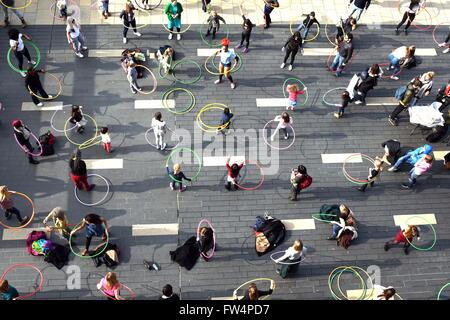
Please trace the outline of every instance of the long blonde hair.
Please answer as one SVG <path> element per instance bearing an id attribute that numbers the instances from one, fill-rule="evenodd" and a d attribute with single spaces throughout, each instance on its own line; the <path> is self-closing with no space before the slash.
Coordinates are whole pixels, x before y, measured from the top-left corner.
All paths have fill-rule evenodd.
<path id="1" fill-rule="evenodd" d="M 181 171 L 181 167 L 179 163 L 175 163 L 173 167 L 174 173 L 177 174 Z"/>
<path id="2" fill-rule="evenodd" d="M 106 287 L 107 289 L 111 289 L 119 283 L 119 282 L 115 273 L 113 272 L 108 272 L 105 277 L 106 283 Z"/>
<path id="3" fill-rule="evenodd" d="M 416 48 L 416 46 L 412 45 L 414 46 L 410 46 L 406 48 L 406 58 L 412 58 L 414 56 Z"/>
<path id="4" fill-rule="evenodd" d="M 8 200 L 10 197 L 10 193 L 7 187 L 8 186 L 2 185 L 4 186 L 0 186 L 0 201 Z"/>

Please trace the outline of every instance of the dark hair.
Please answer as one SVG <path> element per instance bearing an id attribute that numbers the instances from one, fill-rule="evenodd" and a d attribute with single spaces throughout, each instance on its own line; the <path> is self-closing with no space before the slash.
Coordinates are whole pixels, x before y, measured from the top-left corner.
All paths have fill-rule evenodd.
<path id="1" fill-rule="evenodd" d="M 309 14 L 314 17 L 315 17 L 315 12 L 313 11 Z"/>
<path id="2" fill-rule="evenodd" d="M 100 216 L 96 214 L 91 213 L 91 214 L 86 215 L 84 219 L 89 223 L 98 224 L 102 224 L 103 221 L 102 221 Z"/>
<path id="3" fill-rule="evenodd" d="M 168 297 L 172 295 L 173 293 L 173 289 L 171 285 L 170 284 L 166 284 L 163 288 L 162 292 L 163 294 L 164 295 Z"/>
<path id="4" fill-rule="evenodd" d="M 233 165 L 232 163 L 231 170 L 232 174 L 235 176 L 237 176 L 239 174 L 240 170 L 240 168 L 238 164 L 234 163 Z"/>
<path id="5" fill-rule="evenodd" d="M 344 90 L 342 94 L 342 96 L 348 97 L 349 96 L 349 92 L 346 90 Z"/>
<path id="6" fill-rule="evenodd" d="M 73 171 L 78 172 L 81 168 L 82 159 L 81 158 L 81 152 L 78 148 L 72 155 L 72 159 L 74 160 L 73 169 Z"/>
<path id="7" fill-rule="evenodd" d="M 413 85 L 417 87 L 421 87 L 422 86 L 422 82 L 417 78 L 416 78 L 413 83 Z"/>
<path id="8" fill-rule="evenodd" d="M 377 297 L 384 296 L 386 300 L 390 300 L 389 299 L 396 294 L 396 292 L 394 288 L 386 288 L 381 295 L 380 295 Z"/>
<path id="9" fill-rule="evenodd" d="M 17 41 L 19 37 L 20 32 L 16 29 L 11 29 L 8 31 L 8 35 L 11 40 L 13 40 Z"/>
<path id="10" fill-rule="evenodd" d="M 108 131 L 108 127 L 102 127 L 101 132 L 102 134 L 106 134 Z"/>
<path id="11" fill-rule="evenodd" d="M 157 119 L 159 121 L 161 121 L 162 116 L 161 112 L 156 112 L 154 116 L 156 120 Z"/>
<path id="12" fill-rule="evenodd" d="M 302 166 L 304 165 L 299 165 L 297 169 L 300 174 L 307 174 L 307 170 L 306 167 Z"/>
<path id="13" fill-rule="evenodd" d="M 351 33 L 347 33 L 347 35 L 345 35 L 349 38 L 347 39 L 353 40 L 353 34 Z"/>
<path id="14" fill-rule="evenodd" d="M 300 32 L 298 31 L 296 31 L 292 36 L 293 39 L 298 38 L 300 40 L 302 40 L 302 37 Z"/>
<path id="15" fill-rule="evenodd" d="M 230 113 L 230 109 L 228 108 L 224 108 L 224 114 L 228 115 Z"/>
<path id="16" fill-rule="evenodd" d="M 380 68 L 378 64 L 373 64 L 370 69 L 371 72 L 372 70 L 372 73 L 379 74 L 380 70 Z"/>
<path id="17" fill-rule="evenodd" d="M 244 25 L 247 25 L 252 26 L 253 24 L 251 20 L 247 18 L 244 20 Z"/>
<path id="18" fill-rule="evenodd" d="M 71 110 L 72 117 L 79 112 L 80 112 L 80 107 L 77 105 L 73 105 L 72 108 L 72 112 Z"/>
<path id="19" fill-rule="evenodd" d="M 9 286 L 8 280 L 4 279 L 0 281 L 0 292 L 4 293 L 5 292 L 8 290 Z"/>
<path id="20" fill-rule="evenodd" d="M 282 119 L 287 123 L 291 122 L 290 121 L 290 117 L 288 113 L 287 112 L 283 112 L 281 116 Z"/>
<path id="21" fill-rule="evenodd" d="M 420 2 L 420 0 L 411 0 L 411 2 L 409 8 L 410 9 L 412 10 L 414 7 L 415 6 L 419 4 Z"/>

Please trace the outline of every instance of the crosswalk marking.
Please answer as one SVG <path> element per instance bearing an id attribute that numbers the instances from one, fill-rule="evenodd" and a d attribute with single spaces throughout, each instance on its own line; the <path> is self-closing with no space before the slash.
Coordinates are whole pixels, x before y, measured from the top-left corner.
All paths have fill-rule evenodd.
<path id="1" fill-rule="evenodd" d="M 306 56 L 330 56 L 330 54 L 334 55 L 333 49 L 329 48 L 304 48 L 303 55 Z"/>
<path id="2" fill-rule="evenodd" d="M 173 223 L 171 224 L 149 224 L 133 225 L 132 228 L 132 235 L 135 236 L 147 236 L 170 235 L 178 235 L 179 226 L 178 223 Z"/>
<path id="3" fill-rule="evenodd" d="M 135 109 L 161 109 L 165 108 L 163 104 L 161 99 L 157 99 L 159 100 L 135 100 Z M 175 100 L 171 99 L 165 101 L 167 101 L 167 106 L 170 108 L 175 108 Z"/>
<path id="4" fill-rule="evenodd" d="M 33 231 L 44 231 L 45 233 L 45 228 L 41 227 L 39 228 L 30 228 L 10 229 L 3 229 L 3 233 L 2 240 L 26 240 L 28 234 L 32 232 Z"/>
<path id="5" fill-rule="evenodd" d="M 365 99 L 366 101 L 366 105 L 369 106 L 391 106 L 398 105 L 398 100 L 393 97 L 369 97 Z"/>
<path id="6" fill-rule="evenodd" d="M 440 160 L 444 160 L 444 156 L 450 152 L 450 151 L 433 151 L 433 153 L 434 159 L 439 161 Z"/>
<path id="7" fill-rule="evenodd" d="M 257 107 L 286 107 L 287 105 L 287 100 L 289 99 L 283 98 L 262 98 L 260 99 L 256 99 L 256 103 Z"/>
<path id="8" fill-rule="evenodd" d="M 125 50 L 121 49 L 90 49 L 89 52 L 89 57 L 96 58 L 109 58 L 122 57 L 122 52 Z"/>
<path id="9" fill-rule="evenodd" d="M 203 157 L 203 165 L 204 167 L 221 166 L 225 166 L 228 158 L 227 156 L 218 156 L 214 157 Z M 245 156 L 232 156 L 230 159 L 230 165 L 234 163 L 238 163 L 238 164 L 244 161 L 245 161 Z"/>
<path id="10" fill-rule="evenodd" d="M 197 56 L 204 57 L 208 57 L 212 55 L 218 51 L 220 49 L 216 48 L 206 48 L 208 49 L 202 48 L 198 48 L 197 51 Z"/>
<path id="11" fill-rule="evenodd" d="M 87 169 L 123 169 L 123 159 L 84 159 Z"/>
<path id="12" fill-rule="evenodd" d="M 53 111 L 62 110 L 63 108 L 63 102 L 59 101 L 50 101 L 46 102 L 43 102 L 45 106 L 41 107 L 37 107 L 33 102 L 23 102 L 22 105 L 21 111 Z"/>
<path id="13" fill-rule="evenodd" d="M 415 53 L 415 55 L 420 56 L 437 56 L 437 53 L 435 49 L 433 48 L 416 48 Z"/>
<path id="14" fill-rule="evenodd" d="M 285 220 L 281 220 L 281 221 L 285 226 L 287 231 L 288 230 L 292 230 L 290 231 L 297 230 L 314 230 L 315 228 L 315 223 L 314 219 L 287 219 Z"/>
<path id="15" fill-rule="evenodd" d="M 404 225 L 407 223 L 411 225 L 420 225 L 437 224 L 436 217 L 435 219 L 435 214 L 414 214 L 412 215 L 395 215 L 393 216 L 395 225 L 398 226 Z M 417 218 L 412 218 L 414 217 L 419 217 Z"/>
<path id="16" fill-rule="evenodd" d="M 322 163 L 342 163 L 352 155 L 356 155 L 350 159 L 349 159 L 348 163 L 361 163 L 362 159 L 361 154 L 357 153 L 344 153 L 342 154 L 321 154 L 322 159 Z"/>

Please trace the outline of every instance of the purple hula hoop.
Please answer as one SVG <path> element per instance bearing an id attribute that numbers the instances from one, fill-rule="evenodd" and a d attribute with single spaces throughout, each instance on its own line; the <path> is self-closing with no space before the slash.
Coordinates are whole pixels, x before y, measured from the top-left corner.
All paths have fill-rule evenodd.
<path id="1" fill-rule="evenodd" d="M 200 228 L 203 222 L 206 222 L 213 232 L 213 247 L 212 251 L 210 255 L 207 255 L 202 252 L 201 253 L 202 256 L 207 259 L 211 259 L 214 255 L 216 246 L 216 233 L 211 222 L 207 219 L 202 219 L 199 223 L 197 229 L 197 239 L 201 238 L 200 237 Z"/>
<path id="2" fill-rule="evenodd" d="M 41 156 L 43 152 L 42 146 L 38 138 L 31 132 L 30 131 L 30 135 L 36 140 L 41 151 L 39 152 L 41 153 L 35 154 L 30 152 L 20 144 L 15 134 L 14 135 L 16 141 L 20 148 L 26 153 L 36 157 L 39 156 Z"/>

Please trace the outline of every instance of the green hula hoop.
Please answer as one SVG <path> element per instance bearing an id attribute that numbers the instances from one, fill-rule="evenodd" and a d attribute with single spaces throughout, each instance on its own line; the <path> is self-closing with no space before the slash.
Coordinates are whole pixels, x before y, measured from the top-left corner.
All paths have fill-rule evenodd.
<path id="1" fill-rule="evenodd" d="M 67 131 L 68 133 L 67 126 L 70 120 L 70 117 L 65 123 L 64 128 L 64 132 L 66 137 L 69 142 L 77 146 L 80 146 L 91 143 L 99 136 L 98 131 L 98 127 L 97 123 L 94 118 L 89 115 L 85 113 L 83 113 L 83 116 L 85 116 L 90 119 L 91 119 L 95 126 L 95 136 L 81 143 L 77 143 L 70 139 L 68 136 Z"/>
<path id="2" fill-rule="evenodd" d="M 172 88 L 174 89 L 170 89 L 163 94 L 162 99 L 162 103 L 165 108 L 170 112 L 177 115 L 182 115 L 187 113 L 191 111 L 194 107 L 196 103 L 196 99 L 193 93 L 190 91 L 186 89 L 182 88 Z M 179 112 L 175 111 L 172 111 L 168 104 L 167 105 L 167 100 L 169 95 L 175 92 L 176 91 L 183 91 L 187 93 L 190 96 L 191 100 L 190 105 L 186 108 Z"/>
<path id="3" fill-rule="evenodd" d="M 409 218 L 408 218 L 405 223 L 406 224 L 408 225 L 408 221 L 412 219 L 413 218 L 419 218 L 426 222 L 427 222 L 427 224 L 431 229 L 433 231 L 434 237 L 433 243 L 428 247 L 426 248 L 422 248 L 414 245 L 412 241 L 411 243 L 406 236 L 405 238 L 410 245 L 414 248 L 420 251 L 429 251 L 433 249 L 437 241 L 437 235 L 434 226 L 431 224 L 429 224 L 428 220 L 420 216 L 413 216 Z"/>
<path id="4" fill-rule="evenodd" d="M 169 154 L 169 155 L 166 161 L 166 166 L 168 166 L 169 162 L 175 153 L 180 152 L 178 151 L 186 150 L 193 154 L 197 159 L 199 162 L 199 164 L 197 172 L 191 179 L 193 180 L 191 181 L 196 181 L 201 171 L 202 166 L 202 162 L 200 156 L 193 150 L 189 148 L 185 147 L 180 147 L 175 149 Z M 181 183 L 183 182 L 176 179 L 171 175 L 169 173 L 169 177 L 175 182 L 177 182 Z"/>
<path id="5" fill-rule="evenodd" d="M 285 89 L 286 85 L 289 80 L 294 80 L 300 83 L 303 87 L 304 88 L 306 88 L 306 87 L 302 81 L 300 79 L 291 77 L 292 78 L 289 78 L 284 81 L 282 89 L 283 91 L 284 98 L 286 98 L 287 100 L 288 96 L 286 95 L 286 91 Z M 305 99 L 304 103 L 298 103 L 298 106 L 305 106 L 308 100 L 308 90 L 306 89 L 305 91 L 305 95 L 306 99 Z M 304 89 L 299 89 L 302 90 Z"/>
<path id="6" fill-rule="evenodd" d="M 210 41 L 211 40 L 207 40 L 203 34 L 203 28 L 204 24 L 200 25 L 199 31 L 201 38 L 202 42 L 210 47 L 219 46 L 220 46 L 220 41 L 215 39 Z M 225 25 L 226 29 L 226 36 L 221 36 L 219 37 L 220 39 L 225 38 L 229 39 L 229 28 L 227 24 L 226 23 L 222 24 Z"/>
<path id="7" fill-rule="evenodd" d="M 33 68 L 37 68 L 41 60 L 41 54 L 39 49 L 36 44 L 35 45 L 32 41 L 25 39 L 22 40 L 25 41 L 26 41 L 35 49 L 36 53 L 36 63 Z M 11 59 L 11 54 L 12 48 L 10 47 L 7 53 L 7 59 L 8 63 L 12 70 L 13 70 L 19 73 L 23 72 L 27 72 L 27 70 L 22 70 L 17 68 L 12 64 Z"/>
<path id="8" fill-rule="evenodd" d="M 189 84 L 193 84 L 197 82 L 201 79 L 202 73 L 202 69 L 201 67 L 196 61 L 187 59 L 182 59 L 174 64 L 171 69 L 172 69 L 172 75 L 174 79 L 178 82 L 186 85 Z M 176 77 L 175 72 L 176 67 L 179 65 L 185 64 L 187 63 L 191 63 L 195 65 L 198 69 L 199 70 L 199 74 L 198 77 L 191 81 L 181 80 L 180 79 Z"/>
<path id="9" fill-rule="evenodd" d="M 440 300 L 440 296 L 441 296 L 443 290 L 449 286 L 450 286 L 450 282 L 449 282 L 443 286 L 439 291 L 437 296 L 437 300 Z"/>
<path id="10" fill-rule="evenodd" d="M 348 300 L 347 296 L 343 294 L 343 293 L 340 287 L 340 275 L 344 272 L 350 272 L 358 276 L 361 281 L 361 285 L 363 286 L 363 292 L 362 296 L 359 297 L 358 300 L 364 300 L 360 298 L 366 297 L 365 296 L 366 290 L 366 286 L 360 274 L 355 271 L 357 270 L 351 269 L 347 270 L 347 268 L 346 268 L 342 270 L 338 270 L 335 274 L 333 269 L 333 276 L 331 277 L 331 281 L 329 281 L 329 287 L 334 299 L 337 300 Z M 332 285 L 337 275 L 339 280 L 337 283 L 338 289 L 344 298 L 345 299 L 341 299 L 334 291 L 332 287 Z M 340 267 L 338 268 L 342 268 L 344 267 Z"/>
<path id="11" fill-rule="evenodd" d="M 336 217 L 336 215 L 334 214 L 324 214 L 318 213 L 316 214 L 312 214 L 312 218 L 318 221 L 330 223 L 332 222 L 328 220 L 323 220 L 323 219 L 316 217 L 319 216 L 331 216 Z"/>
<path id="12" fill-rule="evenodd" d="M 83 259 L 92 258 L 96 257 L 102 254 L 106 249 L 108 245 L 109 241 L 109 233 L 106 227 L 107 226 L 104 226 L 107 239 L 105 244 L 102 250 L 98 253 L 94 255 L 92 255 L 82 256 L 81 254 L 77 253 L 73 250 L 72 244 L 72 240 L 73 236 L 72 233 L 69 238 L 69 247 L 73 254 Z M 82 224 L 80 223 L 79 223 L 74 229 L 75 229 Z"/>

